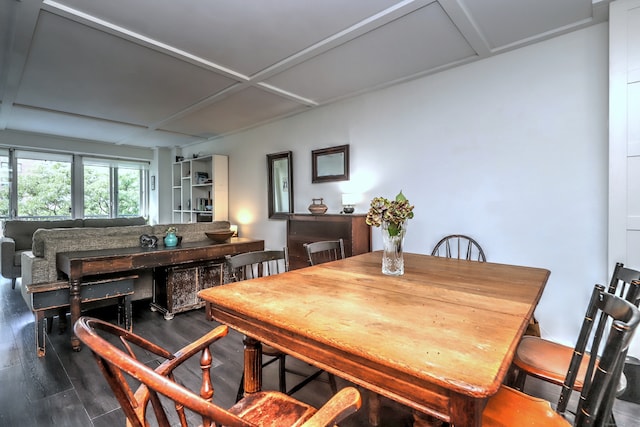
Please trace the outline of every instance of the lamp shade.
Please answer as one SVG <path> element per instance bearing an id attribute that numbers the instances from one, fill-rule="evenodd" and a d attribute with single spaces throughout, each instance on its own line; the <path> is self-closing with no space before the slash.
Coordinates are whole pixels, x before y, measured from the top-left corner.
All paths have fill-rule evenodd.
<path id="1" fill-rule="evenodd" d="M 346 194 L 342 194 L 342 205 L 354 205 L 356 204 L 358 200 L 357 195 L 350 193 L 344 193 Z"/>

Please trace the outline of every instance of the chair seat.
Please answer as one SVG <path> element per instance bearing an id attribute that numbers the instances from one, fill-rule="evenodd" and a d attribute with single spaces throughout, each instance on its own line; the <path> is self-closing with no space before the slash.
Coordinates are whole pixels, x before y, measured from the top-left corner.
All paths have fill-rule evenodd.
<path id="1" fill-rule="evenodd" d="M 261 427 L 292 427 L 301 425 L 315 413 L 316 409 L 285 394 L 279 392 L 272 391 L 256 393 L 246 396 L 229 409 L 230 412 L 238 416 L 244 420 L 255 424 Z"/>
<path id="2" fill-rule="evenodd" d="M 518 346 L 513 362 L 515 366 L 530 375 L 560 386 L 563 384 L 574 350 L 573 348 L 537 337 L 533 336 L 524 336 Z M 585 377 L 589 361 L 588 355 L 585 355 L 580 365 L 574 386 L 574 390 L 581 391 L 583 387 L 583 379 Z"/>
<path id="3" fill-rule="evenodd" d="M 528 395 L 506 386 L 502 386 L 496 394 L 490 398 L 483 412 L 483 427 L 568 427 L 572 425 L 569 422 L 557 413 L 553 409 L 548 401 Z"/>

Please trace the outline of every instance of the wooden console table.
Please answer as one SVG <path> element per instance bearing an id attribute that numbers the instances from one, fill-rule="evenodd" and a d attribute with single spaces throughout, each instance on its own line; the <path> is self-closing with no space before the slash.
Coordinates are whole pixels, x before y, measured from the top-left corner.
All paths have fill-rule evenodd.
<path id="1" fill-rule="evenodd" d="M 366 214 L 323 214 L 319 215 L 309 214 L 289 214 L 287 222 L 287 245 L 289 253 L 289 263 L 291 271 L 309 266 L 308 257 L 303 245 L 311 242 L 343 239 L 344 243 L 345 255 L 349 257 L 371 251 L 371 227 L 366 224 Z"/>
<path id="2" fill-rule="evenodd" d="M 62 252 L 57 254 L 57 268 L 69 277 L 69 301 L 72 326 L 80 316 L 81 310 L 81 287 L 83 280 L 90 277 L 94 278 L 119 272 L 192 264 L 223 258 L 228 255 L 264 249 L 264 240 L 258 240 L 246 238 L 232 238 L 226 243 L 215 243 L 209 240 L 196 242 L 185 243 L 176 247 L 167 248 L 163 246 L 155 248 L 145 248 L 139 247 L 84 251 Z M 71 343 L 74 350 L 79 351 L 81 346 L 71 327 Z"/>

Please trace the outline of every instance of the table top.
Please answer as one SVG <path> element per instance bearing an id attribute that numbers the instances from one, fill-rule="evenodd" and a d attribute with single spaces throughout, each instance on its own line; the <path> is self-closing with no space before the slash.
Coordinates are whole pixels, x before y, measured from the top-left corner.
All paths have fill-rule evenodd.
<path id="1" fill-rule="evenodd" d="M 418 409 L 428 406 L 452 393 L 477 398 L 485 398 L 495 393 L 504 379 L 518 342 L 524 332 L 542 293 L 550 272 L 544 269 L 491 263 L 482 263 L 405 253 L 405 275 L 388 276 L 381 274 L 381 252 L 373 252 L 269 277 L 234 283 L 201 291 L 198 295 L 212 304 L 214 318 L 248 335 L 375 391 Z M 448 403 L 442 402 L 438 411 L 446 413 Z"/>
<path id="2" fill-rule="evenodd" d="M 219 258 L 244 252 L 264 249 L 264 240 L 245 238 L 230 238 L 227 242 L 219 243 L 209 240 L 186 242 L 174 247 L 166 247 L 161 244 L 154 248 L 142 247 L 117 248 L 81 251 L 61 252 L 56 255 L 57 261 L 57 268 L 70 276 L 94 275 L 115 272 L 191 263 Z"/>

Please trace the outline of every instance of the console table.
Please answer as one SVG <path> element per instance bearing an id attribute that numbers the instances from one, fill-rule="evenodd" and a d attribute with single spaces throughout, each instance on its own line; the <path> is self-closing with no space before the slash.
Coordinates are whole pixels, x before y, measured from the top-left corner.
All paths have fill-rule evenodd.
<path id="1" fill-rule="evenodd" d="M 227 243 L 215 243 L 209 240 L 204 241 L 184 243 L 178 246 L 169 248 L 162 246 L 151 248 L 136 247 L 85 251 L 63 252 L 57 254 L 57 268 L 69 277 L 69 301 L 72 326 L 80 316 L 81 310 L 81 283 L 89 277 L 93 279 L 119 272 L 203 263 L 212 260 L 221 259 L 228 255 L 264 249 L 264 240 L 258 240 L 246 238 L 231 238 Z M 80 342 L 72 331 L 71 336 L 71 343 L 75 352 L 81 349 Z"/>
<path id="2" fill-rule="evenodd" d="M 328 240 L 337 240 L 342 238 L 344 242 L 345 256 L 349 257 L 371 251 L 371 227 L 366 224 L 366 214 L 289 214 L 287 222 L 287 243 L 290 269 L 293 270 L 309 266 L 308 257 L 303 245 L 305 243 Z"/>

